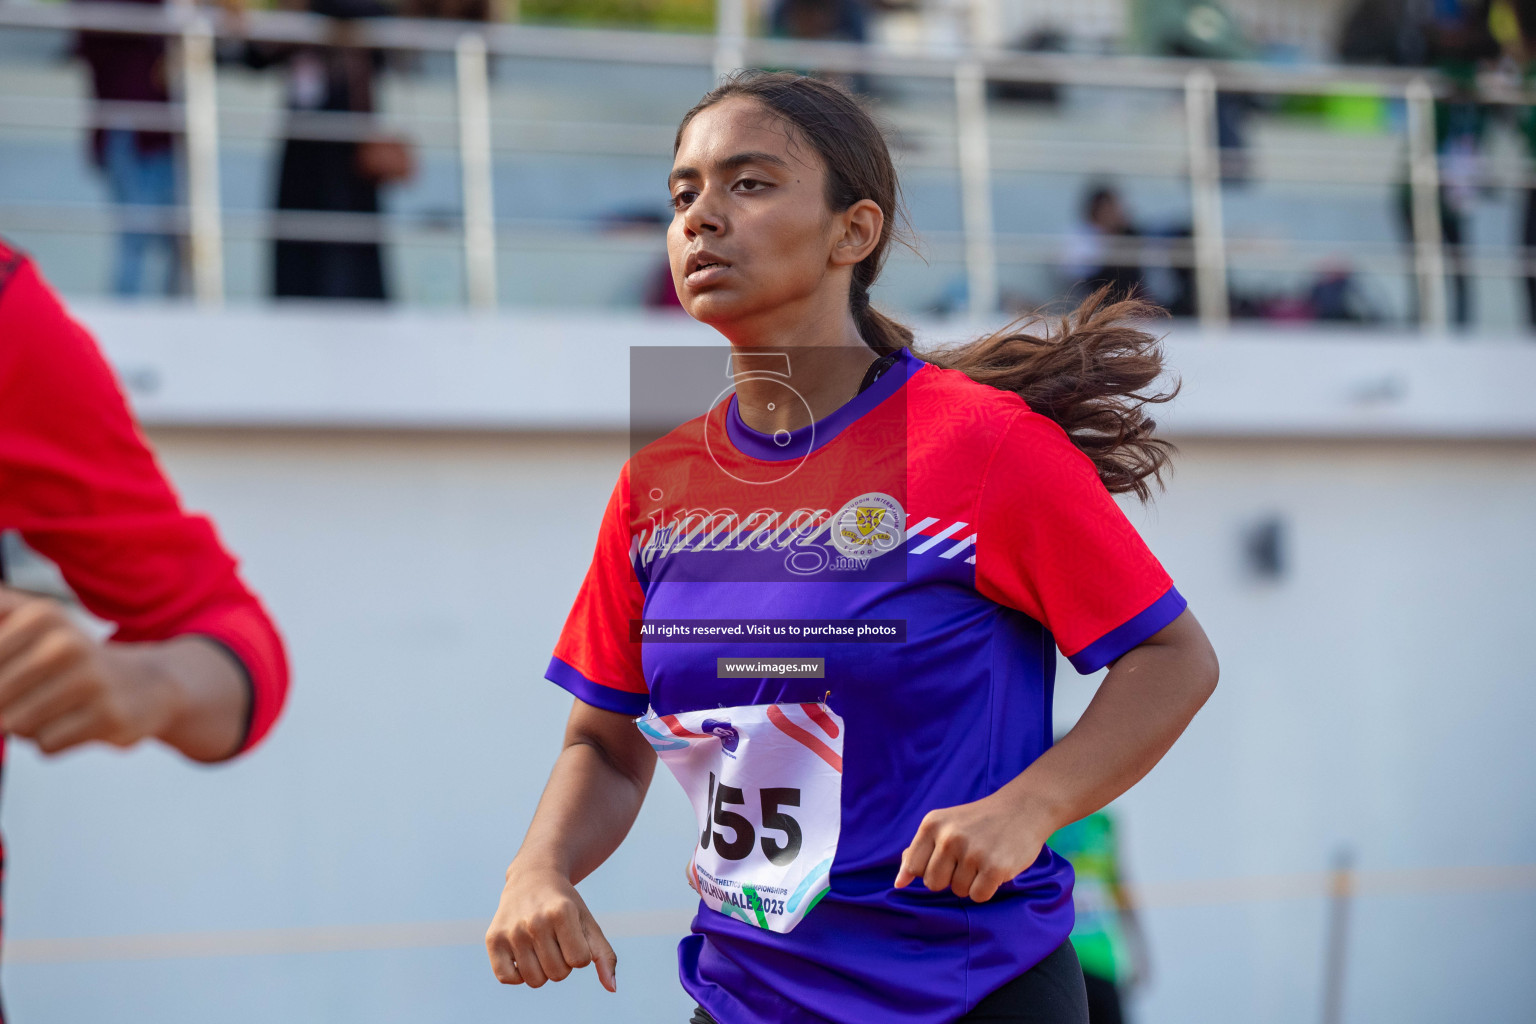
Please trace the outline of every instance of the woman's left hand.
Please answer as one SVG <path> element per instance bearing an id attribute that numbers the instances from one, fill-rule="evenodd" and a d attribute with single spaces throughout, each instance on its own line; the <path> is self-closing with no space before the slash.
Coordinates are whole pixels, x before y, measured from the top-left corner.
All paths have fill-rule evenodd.
<path id="1" fill-rule="evenodd" d="M 958 896 L 985 903 L 1004 884 L 1029 868 L 1055 830 L 1113 801 L 1157 763 L 1214 690 L 1219 672 L 1214 652 L 1197 621 L 1186 608 L 1175 621 L 1115 661 L 1077 724 L 1002 788 L 980 801 L 928 812 L 903 855 L 895 886 L 900 889 L 919 877 L 930 891 L 951 890 Z"/>
<path id="2" fill-rule="evenodd" d="M 991 898 L 1000 886 L 1023 872 L 1035 860 L 1054 829 L 1040 813 L 1023 812 L 1005 790 L 975 802 L 931 811 L 924 817 L 911 844 L 904 851 L 895 885 L 899 889 L 920 878 L 927 889 L 936 892 L 949 888 L 957 896 L 984 903 Z"/>

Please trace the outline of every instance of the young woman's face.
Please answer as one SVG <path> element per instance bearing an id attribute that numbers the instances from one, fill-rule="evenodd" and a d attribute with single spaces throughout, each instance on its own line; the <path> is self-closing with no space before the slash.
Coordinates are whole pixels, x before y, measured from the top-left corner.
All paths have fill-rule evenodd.
<path id="1" fill-rule="evenodd" d="M 832 258 L 844 231 L 825 199 L 825 170 L 819 154 L 780 119 L 749 98 L 732 97 L 699 112 L 684 130 L 669 181 L 674 217 L 668 233 L 669 256 L 676 291 L 686 311 L 700 321 L 718 326 L 753 318 L 791 316 L 840 288 L 839 300 L 846 302 L 847 278 L 836 274 Z"/>

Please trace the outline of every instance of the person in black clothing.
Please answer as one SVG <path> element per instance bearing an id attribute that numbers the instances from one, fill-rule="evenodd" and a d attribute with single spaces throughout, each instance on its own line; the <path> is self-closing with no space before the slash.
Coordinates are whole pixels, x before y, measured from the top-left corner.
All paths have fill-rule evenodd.
<path id="1" fill-rule="evenodd" d="M 378 172 L 374 158 L 397 144 L 384 140 L 342 141 L 289 137 L 283 145 L 276 204 L 278 210 L 379 214 L 379 185 L 392 174 Z M 296 123 L 307 112 L 373 113 L 373 79 L 380 54 L 357 46 L 302 46 L 251 44 L 247 47 L 245 61 L 256 69 L 283 64 L 288 72 L 287 105 Z M 381 248 L 376 241 L 319 241 L 278 238 L 273 249 L 273 295 L 278 298 L 301 297 L 383 301 L 387 298 Z M 299 0 L 309 11 L 339 19 L 336 30 L 337 42 L 344 42 L 347 19 L 383 16 L 389 12 L 375 0 Z"/>
<path id="2" fill-rule="evenodd" d="M 1498 46 L 1489 29 L 1490 0 L 1449 0 L 1433 4 L 1409 0 L 1361 0 L 1346 14 L 1338 44 L 1339 57 L 1346 62 L 1436 68 L 1452 87 L 1452 92 L 1435 104 L 1436 151 L 1442 160 L 1439 216 L 1449 282 L 1449 320 L 1458 327 L 1469 325 L 1472 315 L 1472 297 L 1463 246 L 1468 239 L 1468 217 L 1476 183 L 1474 170 L 1487 125 L 1487 108 L 1476 99 L 1476 76 L 1481 66 L 1498 57 Z M 1406 180 L 1397 189 L 1397 213 L 1406 242 L 1415 242 L 1412 189 Z M 1411 310 L 1419 306 L 1417 278 L 1410 277 Z"/>

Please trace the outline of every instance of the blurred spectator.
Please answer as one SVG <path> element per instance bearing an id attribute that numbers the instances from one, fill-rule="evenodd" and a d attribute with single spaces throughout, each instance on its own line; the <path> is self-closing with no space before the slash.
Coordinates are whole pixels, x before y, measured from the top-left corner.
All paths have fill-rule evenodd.
<path id="1" fill-rule="evenodd" d="M 1357 278 L 1348 264 L 1340 263 L 1325 267 L 1319 272 L 1308 293 L 1306 303 L 1312 318 L 1321 321 L 1365 323 L 1380 321 L 1381 316 L 1363 293 Z"/>
<path id="2" fill-rule="evenodd" d="M 1146 982 L 1149 964 L 1145 939 L 1130 895 L 1125 886 L 1113 814 L 1107 808 L 1062 828 L 1048 840 L 1048 846 L 1069 861 L 1074 871 L 1073 899 L 1076 917 L 1070 940 L 1081 964 L 1088 992 L 1089 1024 L 1123 1024 L 1123 991 Z"/>
<path id="3" fill-rule="evenodd" d="M 403 0 L 399 12 L 404 17 L 428 19 L 432 18 L 461 21 L 474 21 L 487 22 L 492 20 L 492 9 L 491 0 Z"/>
<path id="4" fill-rule="evenodd" d="M 1414 17 L 1410 8 L 1418 5 L 1418 0 L 1357 0 L 1346 14 L 1341 28 L 1338 50 L 1339 59 L 1346 63 L 1387 65 L 1420 66 L 1427 62 L 1426 40 L 1418 18 Z"/>
<path id="5" fill-rule="evenodd" d="M 414 155 L 402 139 L 379 135 L 351 142 L 299 137 L 286 139 L 280 161 L 277 210 L 312 211 L 374 215 L 361 229 L 378 229 L 379 186 L 409 179 L 414 170 Z M 337 19 L 333 35 L 336 46 L 300 46 L 253 43 L 247 47 L 246 62 L 256 68 L 281 65 L 287 69 L 287 104 L 293 124 L 301 123 L 305 114 L 315 112 L 371 114 L 375 111 L 373 81 L 382 56 L 377 52 L 349 44 L 349 19 L 384 16 L 389 13 L 377 0 L 284 0 L 285 4 Z M 273 249 L 273 293 L 277 298 L 298 297 L 385 301 L 386 296 L 381 247 L 377 241 L 319 241 L 278 238 Z M 311 121 L 318 128 L 328 127 L 326 121 Z"/>
<path id="6" fill-rule="evenodd" d="M 1322 264 L 1308 282 L 1299 287 L 1255 288 L 1251 280 L 1245 288 L 1234 287 L 1230 293 L 1231 314 L 1234 319 L 1251 319 L 1279 323 L 1323 322 L 1364 324 L 1379 323 L 1386 319 L 1379 304 L 1373 301 L 1361 279 L 1344 259 L 1332 259 Z"/>
<path id="7" fill-rule="evenodd" d="M 993 80 L 988 83 L 989 95 L 995 99 L 1006 101 L 1055 105 L 1060 100 L 1060 88 L 1057 83 L 1002 80 Z M 1031 30 L 1014 44 L 1013 49 L 1026 53 L 1065 53 L 1068 49 L 1068 37 L 1061 29 L 1049 25 Z"/>
<path id="8" fill-rule="evenodd" d="M 1497 57 L 1500 50 L 1488 27 L 1490 0 L 1433 0 L 1408 5 L 1405 12 L 1409 29 L 1404 53 L 1436 68 L 1453 85 L 1453 95 L 1435 103 L 1436 150 L 1441 162 L 1440 216 L 1442 241 L 1446 244 L 1446 260 L 1451 282 L 1451 322 L 1464 327 L 1471 319 L 1471 299 L 1463 249 L 1466 238 L 1466 218 L 1471 211 L 1480 174 L 1480 154 L 1487 123 L 1487 110 L 1474 99 L 1477 71 L 1482 63 Z M 1407 241 L 1414 241 L 1412 190 L 1405 181 L 1400 190 L 1399 213 Z M 1417 296 L 1417 277 L 1411 279 L 1412 293 Z"/>
<path id="9" fill-rule="evenodd" d="M 772 9 L 769 20 L 770 34 L 782 38 L 814 40 L 830 40 L 861 43 L 867 40 L 867 25 L 866 10 L 861 0 L 780 0 Z"/>
<path id="10" fill-rule="evenodd" d="M 170 133 L 136 129 L 133 119 L 119 111 L 98 107 L 98 124 L 91 137 L 92 162 L 104 172 L 109 191 L 123 222 L 118 236 L 112 290 L 119 296 L 135 296 L 143 289 L 148 258 L 155 249 L 163 254 L 164 267 L 159 290 L 164 295 L 176 295 L 182 288 L 182 246 L 177 234 L 164 230 L 162 219 L 172 217 L 178 200 L 173 142 Z M 166 41 L 160 36 L 126 33 L 81 32 L 75 48 L 90 69 L 94 97 L 98 102 L 164 104 L 169 101 Z M 162 0 L 121 0 L 158 6 Z M 162 230 L 148 230 L 150 222 Z"/>
<path id="11" fill-rule="evenodd" d="M 1117 296 L 1127 296 L 1142 291 L 1146 276 L 1140 262 L 1140 231 L 1133 225 L 1118 191 L 1109 183 L 1097 183 L 1087 190 L 1081 209 L 1081 223 L 1070 237 L 1067 263 L 1076 278 L 1073 290 L 1086 294 L 1105 286 L 1111 287 Z"/>
<path id="12" fill-rule="evenodd" d="M 1536 0 L 1507 0 L 1509 13 L 1513 16 L 1513 38 L 1504 46 L 1508 56 L 1520 72 L 1527 90 L 1536 89 Z M 1525 204 L 1521 238 L 1527 269 L 1525 281 L 1526 287 L 1528 322 L 1536 328 L 1536 186 L 1528 181 L 1525 191 Z M 1536 107 L 1526 106 L 1518 112 L 1519 124 L 1527 146 L 1527 156 L 1532 163 L 1526 167 L 1528 176 L 1536 164 Z"/>
<path id="13" fill-rule="evenodd" d="M 779 38 L 862 43 L 868 39 L 867 9 L 863 0 L 777 0 L 770 12 L 768 20 L 768 34 Z M 871 93 L 869 76 L 862 74 L 830 76 L 854 92 L 864 94 Z"/>

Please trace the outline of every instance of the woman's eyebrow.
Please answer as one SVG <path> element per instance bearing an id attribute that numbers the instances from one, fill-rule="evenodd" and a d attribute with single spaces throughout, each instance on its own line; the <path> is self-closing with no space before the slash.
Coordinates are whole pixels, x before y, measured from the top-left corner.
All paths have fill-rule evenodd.
<path id="1" fill-rule="evenodd" d="M 782 158 L 763 151 L 749 151 L 730 156 L 719 161 L 717 165 L 721 170 L 733 170 L 747 164 L 766 164 L 789 170 L 789 164 Z M 701 173 L 697 168 L 684 166 L 673 169 L 668 178 L 669 185 L 686 178 L 698 178 Z"/>

